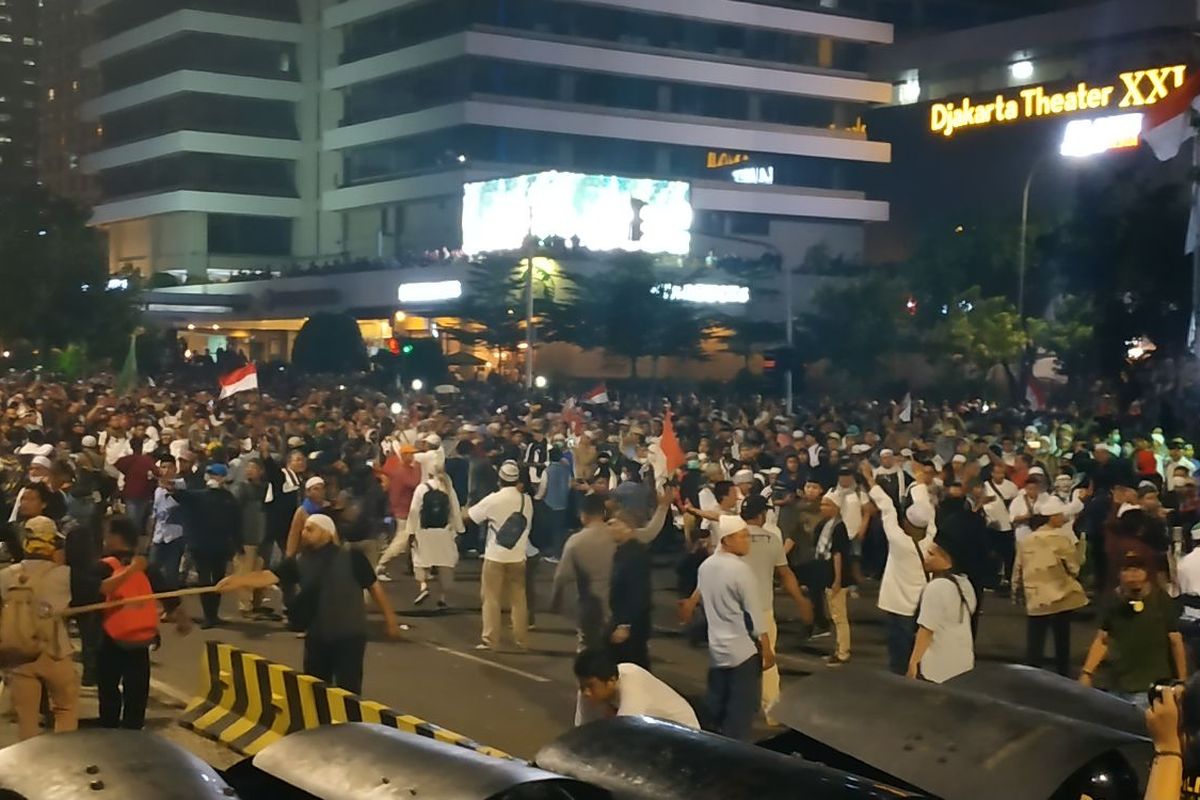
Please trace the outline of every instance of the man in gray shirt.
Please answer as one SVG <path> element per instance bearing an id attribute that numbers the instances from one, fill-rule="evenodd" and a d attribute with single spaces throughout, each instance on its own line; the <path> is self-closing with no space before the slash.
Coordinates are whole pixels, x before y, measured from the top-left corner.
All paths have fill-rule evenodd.
<path id="1" fill-rule="evenodd" d="M 747 741 L 751 739 L 753 720 L 760 707 L 762 672 L 775 667 L 775 656 L 768 634 L 767 620 L 754 574 L 742 558 L 750 552 L 751 540 L 747 524 L 739 516 L 727 515 L 720 518 L 717 527 L 720 543 L 718 550 L 700 566 L 698 590 L 702 598 L 708 625 L 710 664 L 708 675 L 708 702 L 719 732 L 731 738 Z M 747 631 L 747 615 L 752 629 Z"/>
<path id="2" fill-rule="evenodd" d="M 608 644 L 609 606 L 613 564 L 617 543 L 605 523 L 606 505 L 604 495 L 592 494 L 583 497 L 579 506 L 583 528 L 567 540 L 554 578 L 551 610 L 557 613 L 561 609 L 564 594 L 573 581 L 578 591 L 577 625 L 581 650 L 604 647 Z M 657 508 L 646 527 L 635 530 L 634 539 L 648 545 L 662 529 L 671 496 L 667 494 L 660 498 Z"/>

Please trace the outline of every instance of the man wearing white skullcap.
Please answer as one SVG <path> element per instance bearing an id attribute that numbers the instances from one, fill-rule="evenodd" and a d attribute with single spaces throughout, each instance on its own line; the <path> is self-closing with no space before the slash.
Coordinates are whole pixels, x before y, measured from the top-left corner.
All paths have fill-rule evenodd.
<path id="1" fill-rule="evenodd" d="M 902 523 L 890 496 L 875 482 L 873 469 L 864 461 L 860 471 L 870 489 L 870 497 L 878 509 L 889 546 L 888 557 L 880 585 L 878 607 L 885 612 L 889 669 L 896 674 L 906 674 L 916 635 L 916 613 L 921 593 L 928 581 L 924 566 L 924 555 L 936 534 L 933 506 L 923 502 L 915 503 L 907 509 Z"/>
<path id="2" fill-rule="evenodd" d="M 720 543 L 717 551 L 700 565 L 698 576 L 698 590 L 702 597 L 708 628 L 709 663 L 707 700 L 718 731 L 732 739 L 750 740 L 753 721 L 759 709 L 763 671 L 774 667 L 775 656 L 768 637 L 766 610 L 760 607 L 754 573 L 741 558 L 749 553 L 751 542 L 747 523 L 738 516 L 722 515 L 715 527 Z M 751 621 L 752 630 L 747 632 L 747 618 Z"/>
<path id="3" fill-rule="evenodd" d="M 274 570 L 265 570 L 227 577 L 217 584 L 218 591 L 260 590 L 283 582 L 302 587 L 292 606 L 293 619 L 305 632 L 303 663 L 304 672 L 355 694 L 361 693 L 368 624 L 365 596 L 368 592 L 382 613 L 389 638 L 400 639 L 401 628 L 370 562 L 362 552 L 340 544 L 333 519 L 322 513 L 311 513 L 304 519 L 298 555 L 288 558 Z"/>

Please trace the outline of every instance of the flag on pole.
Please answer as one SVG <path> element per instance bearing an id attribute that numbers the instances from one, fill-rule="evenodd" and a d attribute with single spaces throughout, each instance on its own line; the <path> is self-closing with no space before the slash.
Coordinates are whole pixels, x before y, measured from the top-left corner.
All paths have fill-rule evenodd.
<path id="1" fill-rule="evenodd" d="M 136 345 L 138 333 L 131 334 L 129 348 L 126 359 L 117 379 L 115 388 L 120 396 L 127 395 L 135 389 L 138 381 L 138 371 Z"/>
<path id="2" fill-rule="evenodd" d="M 1044 409 L 1046 405 L 1045 393 L 1041 386 L 1031 377 L 1027 381 L 1025 393 L 1025 399 L 1031 410 L 1036 411 L 1040 411 Z"/>
<path id="3" fill-rule="evenodd" d="M 250 363 L 218 378 L 221 389 L 219 399 L 223 399 L 243 391 L 255 390 L 259 388 L 257 372 L 254 364 Z"/>
<path id="4" fill-rule="evenodd" d="M 588 404 L 606 404 L 610 401 L 605 382 L 601 382 L 583 395 L 581 402 Z"/>
<path id="5" fill-rule="evenodd" d="M 1196 135 L 1192 117 L 1195 110 L 1200 110 L 1200 71 L 1190 73 L 1184 84 L 1144 111 L 1142 137 L 1159 160 L 1166 161 L 1175 157 L 1184 143 Z"/>
<path id="6" fill-rule="evenodd" d="M 910 392 L 905 395 L 900 407 L 898 415 L 899 421 L 906 423 L 912 423 L 912 400 Z"/>
<path id="7" fill-rule="evenodd" d="M 673 473 L 686 462 L 686 458 L 674 429 L 671 410 L 667 410 L 664 416 L 662 435 L 660 445 L 666 460 L 667 469 L 668 473 Z"/>

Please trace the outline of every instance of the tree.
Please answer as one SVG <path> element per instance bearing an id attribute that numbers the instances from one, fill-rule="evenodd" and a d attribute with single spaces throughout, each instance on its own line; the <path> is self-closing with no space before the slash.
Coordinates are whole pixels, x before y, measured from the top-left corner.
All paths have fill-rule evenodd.
<path id="1" fill-rule="evenodd" d="M 745 317 L 724 317 L 719 322 L 720 328 L 727 332 L 721 338 L 728 351 L 737 355 L 743 359 L 743 366 L 748 368 L 751 356 L 771 346 L 778 346 L 786 339 L 783 324 Z"/>
<path id="2" fill-rule="evenodd" d="M 1047 319 L 1035 318 L 1026 320 L 1031 344 L 1044 354 L 1055 357 L 1059 371 L 1072 378 L 1082 379 L 1078 383 L 1091 383 L 1085 379 L 1094 375 L 1099 363 L 1094 343 L 1096 314 L 1094 304 L 1091 299 L 1077 296 L 1063 296 L 1052 306 L 1050 315 Z"/>
<path id="3" fill-rule="evenodd" d="M 455 338 L 467 345 L 481 344 L 491 349 L 515 352 L 526 337 L 525 326 L 526 316 L 525 287 L 528 260 L 515 253 L 491 255 L 474 264 L 467 280 L 468 288 L 463 301 L 455 308 L 454 315 L 461 323 L 453 331 Z M 534 317 L 539 339 L 544 340 L 570 338 L 566 331 L 574 324 L 570 314 L 566 313 L 573 296 L 573 283 L 549 261 L 535 256 L 533 260 L 534 280 Z"/>
<path id="4" fill-rule="evenodd" d="M 798 351 L 807 363 L 828 360 L 833 371 L 850 378 L 865 388 L 878 388 L 883 382 L 885 358 L 906 350 L 914 342 L 911 319 L 904 311 L 909 295 L 900 282 L 877 271 L 840 285 L 825 284 L 817 292 L 810 311 L 800 314 L 796 339 Z"/>
<path id="5" fill-rule="evenodd" d="M 638 253 L 614 255 L 607 270 L 594 275 L 576 278 L 579 301 L 573 307 L 574 326 L 570 338 L 582 347 L 597 347 L 629 360 L 631 377 L 637 378 L 637 361 L 643 356 L 699 357 L 704 326 L 692 311 L 683 304 L 665 297 L 651 257 Z"/>
<path id="6" fill-rule="evenodd" d="M 362 371 L 367 368 L 367 351 L 357 321 L 349 314 L 317 313 L 308 319 L 297 335 L 292 354 L 293 365 L 298 371 L 314 373 L 345 373 Z"/>
<path id="7" fill-rule="evenodd" d="M 941 353 L 972 369 L 975 377 L 981 380 L 994 366 L 1001 366 L 1008 380 L 1010 391 L 1015 395 L 1018 384 L 1017 369 L 1029 343 L 1029 337 L 1013 305 L 1004 297 L 981 297 L 977 286 L 949 306 L 944 321 L 929 331 L 926 340 L 934 353 Z"/>
<path id="8" fill-rule="evenodd" d="M 0 198 L 0 279 L 6 290 L 0 294 L 0 336 L 7 344 L 25 340 L 45 356 L 51 348 L 64 348 L 72 343 L 86 344 L 88 355 L 115 360 L 124 356 L 130 334 L 138 325 L 136 280 L 124 288 L 110 287 L 105 250 L 96 230 L 87 226 L 88 211 L 66 199 L 55 197 L 42 187 L 31 187 Z"/>

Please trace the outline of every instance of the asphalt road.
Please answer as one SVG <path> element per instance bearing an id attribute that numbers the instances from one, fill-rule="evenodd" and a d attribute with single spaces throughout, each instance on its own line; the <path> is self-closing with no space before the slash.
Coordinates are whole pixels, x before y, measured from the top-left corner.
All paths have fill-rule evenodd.
<path id="1" fill-rule="evenodd" d="M 480 631 L 478 584 L 481 561 L 467 560 L 460 564 L 448 612 L 436 613 L 429 603 L 417 609 L 411 604 L 417 588 L 411 577 L 400 577 L 386 588 L 403 622 L 411 626 L 403 642 L 390 642 L 379 636 L 368 645 L 363 695 L 520 757 L 529 757 L 572 724 L 576 691 L 571 667 L 575 649 L 574 626 L 569 618 L 538 610 L 529 653 L 502 650 L 496 653 L 474 651 Z M 221 640 L 299 669 L 303 643 L 279 623 L 241 621 L 234 599 L 228 597 L 223 613 L 229 621 L 222 627 L 181 637 L 172 630 L 165 631 L 163 647 L 154 655 L 156 684 L 168 694 L 190 695 L 198 688 L 200 658 L 206 639 Z M 650 645 L 654 672 L 699 706 L 702 702 L 707 661 L 706 650 L 693 648 L 680 636 L 675 619 L 674 575 L 668 560 L 662 559 L 655 571 L 655 636 Z M 778 593 L 775 610 L 780 623 L 780 659 L 785 690 L 816 670 L 828 669 L 821 660 L 832 649 L 832 638 L 805 639 L 790 597 Z M 1022 611 L 1003 598 L 987 594 L 977 651 L 980 660 L 1021 661 L 1024 653 L 1025 621 Z M 875 586 L 868 586 L 850 604 L 854 662 L 881 669 L 886 660 L 882 619 L 874 606 Z M 1093 618 L 1085 609 L 1073 632 L 1074 665 L 1080 664 L 1092 632 Z M 545 609 L 553 566 L 542 564 L 539 576 L 539 609 Z"/>

